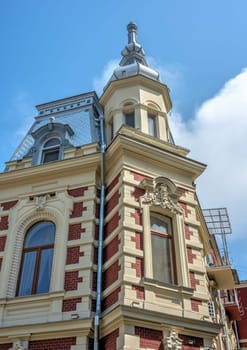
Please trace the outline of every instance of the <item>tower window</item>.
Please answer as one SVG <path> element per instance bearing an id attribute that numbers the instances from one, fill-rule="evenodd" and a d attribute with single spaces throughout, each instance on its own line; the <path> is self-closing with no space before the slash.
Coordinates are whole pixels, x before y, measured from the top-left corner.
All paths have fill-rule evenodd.
<path id="1" fill-rule="evenodd" d="M 135 126 L 135 115 L 134 111 L 129 111 L 131 112 L 124 113 L 125 119 L 125 123 L 126 125 L 134 128 Z"/>
<path id="2" fill-rule="evenodd" d="M 42 158 L 41 162 L 44 163 L 45 163 L 57 160 L 59 159 L 60 151 L 60 140 L 57 138 L 53 138 L 49 140 L 44 144 L 42 154 Z"/>
<path id="3" fill-rule="evenodd" d="M 150 215 L 151 236 L 152 254 L 153 276 L 154 279 L 163 282 L 170 283 L 174 283 L 174 270 L 173 255 L 172 238 L 173 240 L 171 220 L 169 217 L 152 212 Z"/>
<path id="4" fill-rule="evenodd" d="M 153 114 L 149 114 L 148 112 L 148 134 L 154 137 L 157 137 L 157 116 Z"/>
<path id="5" fill-rule="evenodd" d="M 17 291 L 17 295 L 20 296 L 43 293 L 49 293 L 53 255 L 55 232 L 55 224 L 49 221 L 43 221 L 37 223 L 30 228 L 27 233 L 25 238 L 22 257 Z"/>

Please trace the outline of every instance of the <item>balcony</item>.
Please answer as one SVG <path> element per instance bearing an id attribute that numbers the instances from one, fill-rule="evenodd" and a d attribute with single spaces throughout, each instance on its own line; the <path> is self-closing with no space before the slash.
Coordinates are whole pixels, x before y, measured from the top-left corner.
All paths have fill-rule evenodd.
<path id="1" fill-rule="evenodd" d="M 237 295 L 235 290 L 227 290 L 222 293 L 222 299 L 224 307 L 227 313 L 231 320 L 235 320 L 237 321 L 241 320 L 241 313 L 238 300 Z"/>
<path id="2" fill-rule="evenodd" d="M 207 269 L 207 273 L 210 280 L 214 280 L 216 283 L 218 289 L 234 289 L 235 285 L 235 278 L 231 265 L 223 265 L 219 266 L 208 266 Z"/>

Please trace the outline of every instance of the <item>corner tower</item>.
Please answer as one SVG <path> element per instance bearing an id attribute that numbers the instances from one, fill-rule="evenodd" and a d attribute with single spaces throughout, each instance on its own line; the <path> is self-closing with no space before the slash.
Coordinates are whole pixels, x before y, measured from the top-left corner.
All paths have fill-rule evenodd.
<path id="1" fill-rule="evenodd" d="M 137 39 L 137 25 L 131 21 L 127 26 L 128 34 L 128 42 L 122 52 L 122 58 L 118 66 L 114 71 L 102 94 L 100 102 L 104 108 L 106 125 L 106 139 L 109 144 L 123 124 L 136 129 L 143 133 L 167 142 L 173 142 L 168 124 L 167 115 L 172 106 L 167 86 L 160 81 L 158 72 L 148 66 L 144 51 Z"/>

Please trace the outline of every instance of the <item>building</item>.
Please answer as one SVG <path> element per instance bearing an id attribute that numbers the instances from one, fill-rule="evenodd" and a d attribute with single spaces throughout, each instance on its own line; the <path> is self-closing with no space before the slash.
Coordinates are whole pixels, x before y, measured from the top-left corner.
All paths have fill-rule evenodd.
<path id="1" fill-rule="evenodd" d="M 230 321 L 222 304 L 219 290 L 235 289 L 234 272 L 229 265 L 222 266 L 216 243 L 209 232 L 196 194 L 195 181 L 205 169 L 205 165 L 188 157 L 188 150 L 175 144 L 169 126 L 169 112 L 172 106 L 168 87 L 160 81 L 158 72 L 148 66 L 143 49 L 137 39 L 137 25 L 128 23 L 128 42 L 123 51 L 120 65 L 115 69 L 100 98 L 90 92 L 36 106 L 38 113 L 29 131 L 6 166 L 6 171 L 0 174 L 0 266 L 0 350 L 15 349 L 36 350 L 129 349 L 236 349 L 237 340 Z"/>

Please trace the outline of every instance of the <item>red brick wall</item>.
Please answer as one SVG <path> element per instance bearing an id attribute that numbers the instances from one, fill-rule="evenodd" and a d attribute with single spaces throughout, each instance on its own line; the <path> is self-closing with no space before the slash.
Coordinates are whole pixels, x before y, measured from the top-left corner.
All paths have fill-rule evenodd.
<path id="1" fill-rule="evenodd" d="M 119 223 L 120 217 L 119 213 L 117 212 L 105 226 L 105 237 L 107 237 L 117 228 Z"/>
<path id="2" fill-rule="evenodd" d="M 79 297 L 80 298 L 75 298 L 63 300 L 62 312 L 73 311 L 77 310 L 76 309 L 77 303 L 80 303 L 82 299 Z"/>
<path id="3" fill-rule="evenodd" d="M 135 201 L 138 202 L 140 197 L 144 195 L 145 194 L 145 190 L 141 188 L 135 187 L 131 194 L 134 198 Z"/>
<path id="4" fill-rule="evenodd" d="M 6 343 L 4 344 L 0 344 L 0 350 L 7 350 L 11 348 L 12 347 L 12 343 Z"/>
<path id="5" fill-rule="evenodd" d="M 193 232 L 192 232 L 187 224 L 186 223 L 184 227 L 185 233 L 185 238 L 188 240 L 190 240 L 192 235 L 193 235 Z"/>
<path id="6" fill-rule="evenodd" d="M 132 216 L 135 220 L 135 224 L 140 225 L 142 225 L 142 217 L 140 209 L 135 209 L 135 212 L 133 213 L 131 213 L 131 218 Z"/>
<path id="7" fill-rule="evenodd" d="M 89 189 L 88 188 L 88 187 L 82 187 L 73 189 L 67 191 L 70 196 L 75 197 L 84 196 L 84 192 Z"/>
<path id="8" fill-rule="evenodd" d="M 143 179 L 151 179 L 151 177 L 145 176 L 142 174 L 131 171 L 130 172 L 130 173 L 133 177 L 135 181 L 141 182 Z"/>
<path id="9" fill-rule="evenodd" d="M 202 301 L 194 299 L 191 299 L 191 306 L 192 310 L 197 312 L 199 311 L 199 307 L 202 303 Z"/>
<path id="10" fill-rule="evenodd" d="M 103 290 L 108 288 L 111 284 L 118 280 L 118 273 L 120 269 L 120 267 L 118 263 L 118 261 L 117 261 L 111 265 L 108 269 L 103 272 L 103 281 L 102 279 L 103 285 Z"/>
<path id="11" fill-rule="evenodd" d="M 136 249 L 144 250 L 143 249 L 143 236 L 142 232 L 135 232 L 135 237 L 132 236 L 131 238 L 131 242 L 132 241 L 136 243 Z"/>
<path id="12" fill-rule="evenodd" d="M 238 296 L 239 302 L 241 306 L 242 312 L 241 320 L 239 321 L 237 321 L 238 328 L 240 340 L 243 339 L 247 339 L 247 286 L 244 288 L 240 288 L 236 291 L 238 291 Z M 243 347 L 242 343 L 241 346 Z"/>
<path id="13" fill-rule="evenodd" d="M 65 291 L 68 291 L 77 290 L 78 286 L 78 282 L 79 283 L 83 281 L 82 277 L 79 277 L 79 272 L 77 271 L 71 271 L 69 272 L 65 272 L 65 276 L 64 287 Z"/>
<path id="14" fill-rule="evenodd" d="M 200 284 L 199 279 L 198 281 L 195 277 L 195 273 L 191 271 L 188 273 L 190 274 L 190 278 L 191 288 L 196 289 L 196 286 Z"/>
<path id="15" fill-rule="evenodd" d="M 188 262 L 193 264 L 193 260 L 197 257 L 196 256 L 192 251 L 192 248 L 191 247 L 187 247 L 187 252 Z"/>
<path id="16" fill-rule="evenodd" d="M 119 329 L 117 329 L 115 330 L 103 338 L 101 339 L 100 344 L 100 349 L 105 350 L 117 350 L 117 339 L 119 335 Z"/>
<path id="17" fill-rule="evenodd" d="M 119 173 L 112 181 L 107 187 L 106 190 L 106 194 L 107 194 L 118 184 L 120 177 L 121 173 Z"/>
<path id="18" fill-rule="evenodd" d="M 135 327 L 135 335 L 139 336 L 140 338 L 140 347 L 143 348 L 148 348 L 158 350 L 164 350 L 163 341 L 163 335 L 162 331 L 151 329 L 140 327 Z"/>
<path id="19" fill-rule="evenodd" d="M 84 211 L 88 210 L 87 209 L 86 207 L 83 207 L 83 202 L 77 202 L 73 204 L 73 210 L 70 216 L 70 218 L 81 217 Z"/>
<path id="20" fill-rule="evenodd" d="M 8 228 L 8 216 L 4 216 L 0 217 L 0 230 L 7 230 Z"/>
<path id="21" fill-rule="evenodd" d="M 132 286 L 132 290 L 135 290 L 136 292 L 136 297 L 137 299 L 141 299 L 144 300 L 145 294 L 144 287 L 133 285 Z"/>
<path id="22" fill-rule="evenodd" d="M 120 290 L 121 288 L 119 287 L 103 299 L 102 304 L 102 311 L 104 311 L 112 305 L 116 303 L 118 301 Z"/>
<path id="23" fill-rule="evenodd" d="M 105 262 L 111 258 L 112 256 L 118 252 L 118 249 L 120 241 L 117 235 L 112 241 L 108 243 L 108 244 L 103 250 L 103 261 Z"/>
<path id="24" fill-rule="evenodd" d="M 6 236 L 2 236 L 1 238 L 0 236 L 0 251 L 4 251 L 5 247 L 6 240 Z"/>
<path id="25" fill-rule="evenodd" d="M 67 254 L 66 263 L 67 265 L 71 264 L 75 264 L 79 263 L 79 258 L 82 256 L 84 256 L 84 252 L 80 252 L 80 246 L 75 246 L 77 247 L 68 247 L 67 250 Z"/>
<path id="26" fill-rule="evenodd" d="M 12 208 L 14 206 L 15 206 L 18 201 L 19 200 L 12 200 L 14 201 L 5 202 L 0 204 L 0 205 L 3 209 L 4 210 L 8 210 Z"/>
<path id="27" fill-rule="evenodd" d="M 105 211 L 106 215 L 110 213 L 112 209 L 116 207 L 119 202 L 120 195 L 119 191 L 116 191 L 108 201 L 105 206 Z"/>
<path id="28" fill-rule="evenodd" d="M 80 223 L 78 224 L 70 224 L 69 227 L 69 231 L 68 240 L 74 240 L 79 239 L 81 238 L 81 234 L 85 232 L 85 228 L 81 228 L 81 224 Z"/>
<path id="29" fill-rule="evenodd" d="M 132 268 L 136 269 L 136 277 L 144 277 L 144 268 L 143 259 L 141 258 L 136 257 L 136 262 L 131 264 Z"/>
<path id="30" fill-rule="evenodd" d="M 29 350 L 71 350 L 71 346 L 74 345 L 76 345 L 76 339 L 75 337 L 71 337 L 69 338 L 65 338 L 51 339 L 34 341 L 30 341 L 29 344 Z"/>
<path id="31" fill-rule="evenodd" d="M 188 207 L 186 203 L 180 202 L 179 203 L 183 210 L 185 217 L 188 217 L 188 214 L 191 214 L 191 211 Z"/>

